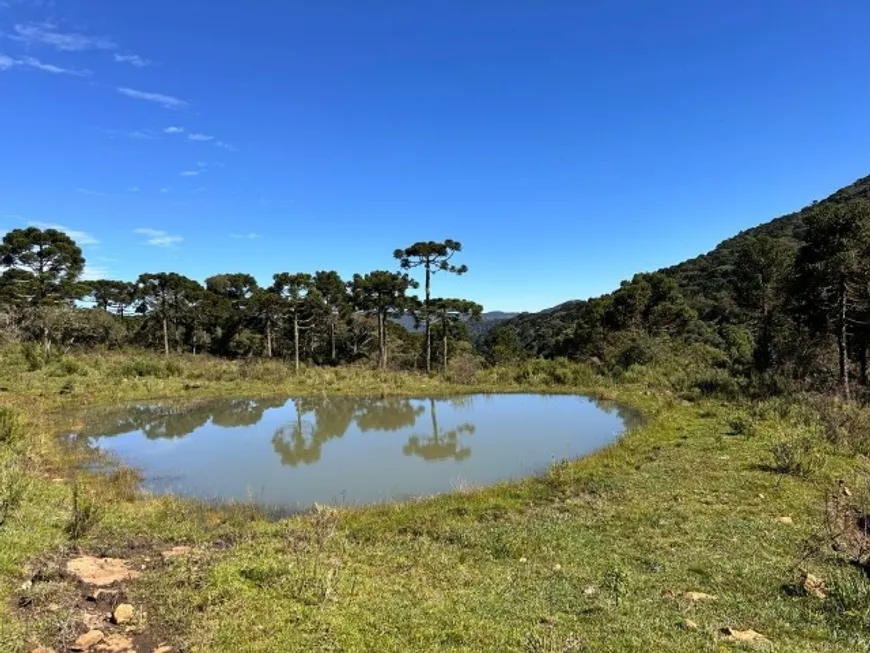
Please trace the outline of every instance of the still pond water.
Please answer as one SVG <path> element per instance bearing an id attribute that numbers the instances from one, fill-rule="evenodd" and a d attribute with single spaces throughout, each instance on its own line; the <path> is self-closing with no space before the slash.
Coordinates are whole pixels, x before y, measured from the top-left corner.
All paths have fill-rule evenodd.
<path id="1" fill-rule="evenodd" d="M 87 413 L 70 439 L 109 452 L 125 463 L 142 471 L 146 490 L 216 501 L 246 500 L 279 510 L 307 509 L 315 502 L 329 504 L 363 504 L 436 494 L 540 473 L 555 461 L 583 456 L 601 448 L 638 420 L 638 416 L 618 406 L 572 395 L 502 394 L 436 398 L 402 398 L 324 397 L 212 400 L 192 404 L 152 403 L 121 406 Z"/>

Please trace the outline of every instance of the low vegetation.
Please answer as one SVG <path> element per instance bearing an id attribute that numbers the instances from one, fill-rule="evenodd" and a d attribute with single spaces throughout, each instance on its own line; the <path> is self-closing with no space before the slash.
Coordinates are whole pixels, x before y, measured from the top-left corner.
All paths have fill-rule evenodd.
<path id="1" fill-rule="evenodd" d="M 322 650 L 414 650 L 613 651 L 636 650 L 697 651 L 744 645 L 733 638 L 761 636 L 779 651 L 857 651 L 868 646 L 867 579 L 868 461 L 854 452 L 867 448 L 862 412 L 849 405 L 808 396 L 739 403 L 708 391 L 705 371 L 690 361 L 668 368 L 634 368 L 617 383 L 568 361 L 532 361 L 518 366 L 477 369 L 460 383 L 443 378 L 351 367 L 294 369 L 276 361 L 230 361 L 198 356 L 165 358 L 146 352 L 53 355 L 34 371 L 19 346 L 2 349 L 2 384 L 8 408 L 1 412 L 4 480 L 16 468 L 25 482 L 0 481 L 7 518 L 0 528 L 0 650 L 29 651 L 40 645 L 64 650 L 102 614 L 123 605 L 135 606 L 132 621 L 125 628 L 104 620 L 104 636 L 127 638 L 143 651 L 165 644 L 177 650 L 227 651 Z M 246 504 L 219 508 L 195 502 L 136 494 L 136 475 L 119 471 L 108 477 L 82 468 L 51 434 L 65 428 L 64 407 L 151 397 L 229 396 L 256 393 L 443 393 L 505 390 L 588 392 L 642 409 L 647 423 L 614 445 L 586 459 L 555 464 L 544 477 L 396 505 L 352 509 L 319 507 L 309 514 L 276 520 Z M 69 562 L 87 556 L 117 558 L 139 573 L 114 584 L 111 602 L 70 572 Z"/>

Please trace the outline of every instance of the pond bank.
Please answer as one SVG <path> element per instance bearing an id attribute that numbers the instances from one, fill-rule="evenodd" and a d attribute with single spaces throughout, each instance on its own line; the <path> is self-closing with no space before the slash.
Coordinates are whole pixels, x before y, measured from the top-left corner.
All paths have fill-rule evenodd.
<path id="1" fill-rule="evenodd" d="M 275 522 L 245 503 L 219 510 L 197 502 L 135 495 L 123 473 L 101 485 L 80 477 L 79 532 L 70 531 L 72 479 L 65 474 L 68 467 L 39 428 L 42 411 L 80 400 L 59 395 L 64 378 L 21 378 L 14 402 L 25 415 L 35 481 L 18 511 L 0 531 L 0 570 L 6 602 L 0 623 L 0 650 L 30 650 L 41 644 L 61 650 L 86 631 L 81 586 L 67 572 L 68 561 L 86 555 L 126 560 L 139 576 L 122 581 L 123 602 L 132 605 L 137 619 L 128 626 L 150 636 L 145 646 L 170 645 L 176 650 L 229 651 L 318 650 L 379 651 L 534 651 L 715 650 L 735 634 L 753 630 L 773 642 L 780 651 L 842 651 L 861 643 L 860 625 L 831 613 L 822 598 L 785 592 L 782 586 L 801 582 L 796 570 L 808 539 L 821 525 L 824 490 L 838 477 L 853 488 L 863 470 L 860 460 L 825 449 L 825 468 L 806 477 L 769 470 L 771 436 L 782 424 L 779 416 L 758 414 L 751 432 L 734 433 L 733 417 L 744 410 L 710 400 L 691 404 L 663 394 L 601 382 L 598 392 L 643 411 L 648 421 L 626 438 L 582 460 L 555 465 L 543 476 L 420 501 L 358 509 L 329 509 Z M 108 387 L 92 376 L 73 390 L 95 388 L 94 401 L 177 395 L 229 395 L 244 387 L 252 394 L 270 382 L 259 380 L 140 379 Z M 347 371 L 327 371 L 336 377 L 283 383 L 280 389 L 296 395 L 302 387 L 344 387 L 352 395 L 374 377 L 353 383 Z M 457 391 L 437 380 L 401 375 L 380 383 L 407 395 Z M 837 570 L 828 560 L 811 557 L 802 565 L 830 584 Z M 594 382 L 561 386 L 560 392 L 595 392 Z M 104 635 L 128 633 L 110 620 Z M 488 380 L 472 390 L 498 390 L 497 381 Z M 163 556 L 175 547 L 189 547 L 187 555 Z M 521 384 L 504 382 L 504 390 L 519 389 Z M 530 384 L 527 391 L 554 389 Z"/>

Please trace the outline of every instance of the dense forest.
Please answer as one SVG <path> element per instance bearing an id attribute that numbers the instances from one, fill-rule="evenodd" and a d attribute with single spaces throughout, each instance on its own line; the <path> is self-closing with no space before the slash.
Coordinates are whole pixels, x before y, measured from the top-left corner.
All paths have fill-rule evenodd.
<path id="1" fill-rule="evenodd" d="M 487 336 L 481 346 L 487 351 L 508 358 L 523 352 L 532 356 L 584 360 L 611 371 L 689 351 L 705 358 L 733 378 L 743 379 L 756 389 L 770 391 L 789 383 L 820 390 L 839 389 L 845 396 L 867 392 L 867 355 L 870 333 L 870 177 L 865 177 L 822 201 L 727 239 L 711 252 L 658 272 L 639 274 L 611 294 L 586 301 L 573 301 L 536 314 L 523 314 L 507 321 Z"/>
<path id="2" fill-rule="evenodd" d="M 80 248 L 65 232 L 31 227 L 7 232 L 0 247 L 0 326 L 4 339 L 38 344 L 44 354 L 60 348 L 98 346 L 113 348 L 136 346 L 158 349 L 166 353 L 204 353 L 232 357 L 281 357 L 291 359 L 297 368 L 301 363 L 332 364 L 369 360 L 379 365 L 431 370 L 436 361 L 446 367 L 451 356 L 470 353 L 468 325 L 480 319 L 482 306 L 468 300 L 432 296 L 433 279 L 440 274 L 464 274 L 466 266 L 453 264 L 453 257 L 463 249 L 458 241 L 420 242 L 394 252 L 397 270 L 378 270 L 344 279 L 335 271 L 275 273 L 271 285 L 261 287 L 252 275 L 243 273 L 215 274 L 202 283 L 174 272 L 142 273 L 135 282 L 110 280 L 80 281 L 85 262 Z M 418 268 L 423 279 L 423 299 L 410 292 L 421 285 L 409 274 Z M 405 316 L 420 328 L 414 334 L 396 322 Z"/>
<path id="3" fill-rule="evenodd" d="M 637 275 L 608 296 L 568 303 L 536 314 L 494 315 L 482 322 L 482 306 L 468 300 L 433 296 L 433 283 L 440 274 L 464 274 L 468 268 L 453 261 L 463 249 L 458 241 L 422 242 L 393 252 L 394 270 L 378 270 L 344 279 L 333 271 L 274 274 L 271 285 L 263 287 L 248 273 L 212 275 L 204 284 L 175 273 L 146 273 L 133 282 L 105 280 L 80 282 L 85 263 L 80 249 L 64 232 L 31 228 L 9 231 L 0 247 L 0 325 L 4 339 L 29 342 L 43 350 L 87 346 L 141 346 L 169 353 L 206 353 L 230 357 L 282 357 L 299 364 L 337 364 L 367 360 L 381 367 L 427 370 L 447 368 L 452 360 L 511 364 L 531 357 L 564 358 L 587 362 L 604 372 L 619 374 L 637 364 L 692 356 L 710 369 L 709 387 L 726 386 L 767 393 L 793 388 L 840 392 L 847 397 L 867 395 L 870 339 L 870 176 L 804 209 L 736 235 L 709 253 L 668 269 Z"/>

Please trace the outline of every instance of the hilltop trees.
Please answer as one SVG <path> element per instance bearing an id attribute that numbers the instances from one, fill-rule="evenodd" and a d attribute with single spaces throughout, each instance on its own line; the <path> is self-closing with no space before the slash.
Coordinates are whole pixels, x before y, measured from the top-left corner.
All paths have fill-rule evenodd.
<path id="1" fill-rule="evenodd" d="M 379 366 L 386 370 L 388 357 L 387 338 L 388 330 L 387 323 L 390 318 L 401 316 L 408 307 L 411 301 L 407 294 L 408 290 L 417 286 L 416 282 L 410 279 L 407 274 L 385 271 L 375 271 L 365 275 L 355 274 L 351 283 L 351 287 L 354 304 L 359 309 L 376 317 L 378 338 Z"/>
<path id="2" fill-rule="evenodd" d="M 424 268 L 424 294 L 422 314 L 425 331 L 425 340 L 426 356 L 425 363 L 427 374 L 431 371 L 432 346 L 431 339 L 431 278 L 433 274 L 442 271 L 460 275 L 467 272 L 467 266 L 463 265 L 458 266 L 451 264 L 451 260 L 455 254 L 461 251 L 462 247 L 460 242 L 448 239 L 442 242 L 428 241 L 417 242 L 407 248 L 395 250 L 394 257 L 399 260 L 401 268 L 407 270 L 418 267 Z"/>
<path id="3" fill-rule="evenodd" d="M 262 287 L 254 276 L 240 271 L 215 274 L 201 282 L 174 272 L 144 272 L 134 282 L 108 279 L 80 281 L 85 262 L 82 252 L 70 237 L 59 230 L 28 228 L 7 233 L 0 248 L 0 318 L 6 338 L 43 339 L 47 349 L 52 339 L 65 345 L 119 347 L 130 345 L 158 348 L 164 355 L 205 352 L 227 357 L 287 357 L 298 371 L 304 362 L 333 364 L 371 360 L 384 370 L 390 365 L 419 368 L 425 347 L 427 369 L 431 369 L 433 327 L 441 337 L 440 354 L 446 361 L 453 344 L 470 338 L 464 324 L 479 317 L 481 306 L 461 299 L 432 299 L 430 275 L 443 271 L 462 275 L 467 269 L 449 262 L 462 247 L 457 241 L 421 242 L 393 254 L 399 258 L 399 271 L 377 270 L 345 280 L 336 270 L 274 274 L 271 283 Z M 419 266 L 426 268 L 426 302 L 410 293 L 420 285 L 404 271 Z M 398 321 L 408 313 L 426 324 L 427 336 L 406 330 Z"/>
<path id="4" fill-rule="evenodd" d="M 4 302 L 19 310 L 30 308 L 41 332 L 44 346 L 47 351 L 51 342 L 47 311 L 52 307 L 70 303 L 84 294 L 85 288 L 78 282 L 86 263 L 81 250 L 67 234 L 55 229 L 40 230 L 34 226 L 24 229 L 16 229 L 6 234 L 0 246 L 0 295 Z"/>
<path id="5" fill-rule="evenodd" d="M 471 301 L 452 298 L 438 298 L 431 301 L 430 306 L 432 313 L 433 323 L 437 326 L 442 338 L 442 353 L 443 369 L 447 371 L 448 361 L 448 352 L 449 336 L 459 329 L 465 331 L 465 321 L 479 321 L 483 310 L 481 305 Z"/>

